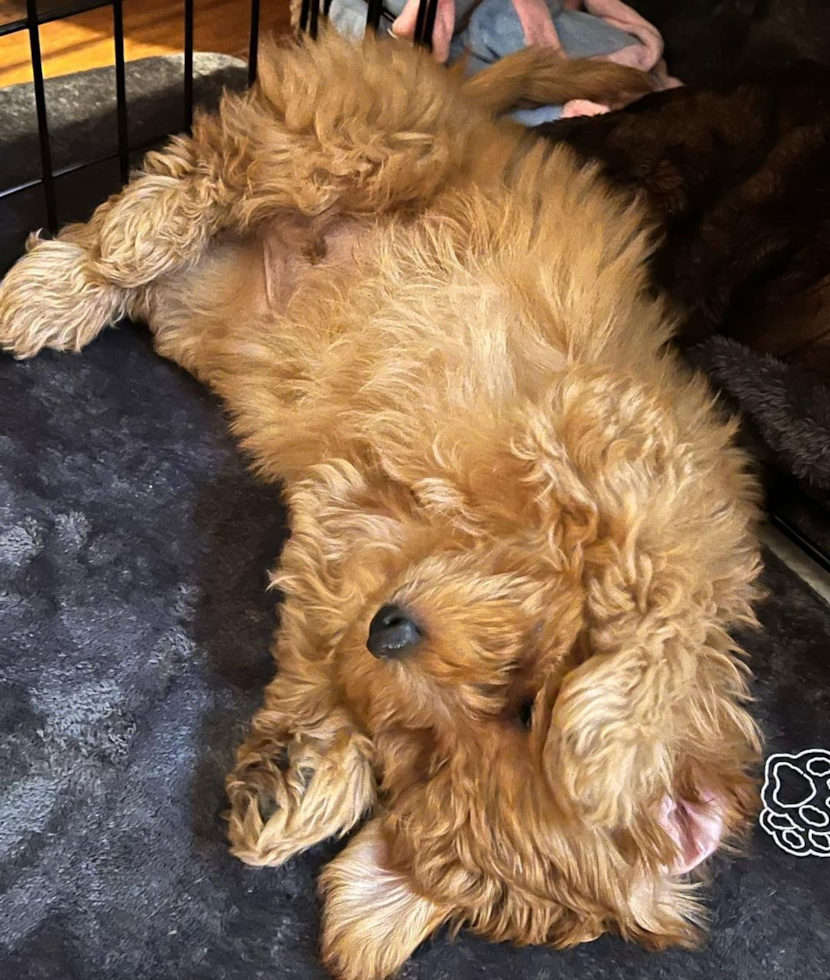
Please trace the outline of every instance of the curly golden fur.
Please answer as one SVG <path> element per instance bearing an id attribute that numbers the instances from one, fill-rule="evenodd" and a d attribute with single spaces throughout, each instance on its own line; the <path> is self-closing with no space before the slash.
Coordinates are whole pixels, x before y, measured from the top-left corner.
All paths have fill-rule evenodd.
<path id="1" fill-rule="evenodd" d="M 749 619 L 757 566 L 755 484 L 705 384 L 665 349 L 672 318 L 644 289 L 649 236 L 641 214 L 570 155 L 493 116 L 515 98 L 577 96 L 643 85 L 637 75 L 613 65 L 573 66 L 533 50 L 502 62 L 470 86 L 403 44 L 370 40 L 360 47 L 331 36 L 267 51 L 254 93 L 226 97 L 218 115 L 202 117 L 83 225 L 67 228 L 54 242 L 36 239 L 0 288 L 0 343 L 21 357 L 47 346 L 75 351 L 124 314 L 148 320 L 159 349 L 219 392 L 259 474 L 284 486 L 293 530 L 272 583 L 286 595 L 274 651 L 280 667 L 227 782 L 232 852 L 251 865 L 277 865 L 308 846 L 367 821 L 323 874 L 323 960 L 342 980 L 377 980 L 395 971 L 424 937 L 446 921 L 498 940 L 570 946 L 612 930 L 653 947 L 694 942 L 700 912 L 685 871 L 743 828 L 751 811 L 758 736 L 745 706 L 746 675 L 727 630 Z M 378 659 L 365 648 L 371 619 L 388 602 L 406 608 L 423 628 L 422 642 L 405 656 Z"/>

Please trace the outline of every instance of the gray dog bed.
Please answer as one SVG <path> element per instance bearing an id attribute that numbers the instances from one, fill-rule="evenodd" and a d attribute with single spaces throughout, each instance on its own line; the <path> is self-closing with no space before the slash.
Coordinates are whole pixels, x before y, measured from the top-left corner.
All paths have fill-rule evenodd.
<path id="1" fill-rule="evenodd" d="M 249 870 L 227 855 L 221 822 L 224 772 L 273 668 L 266 649 L 278 614 L 275 597 L 265 593 L 265 571 L 276 560 L 286 531 L 278 494 L 251 479 L 227 436 L 220 406 L 190 378 L 153 354 L 142 330 L 108 331 L 80 357 L 48 353 L 22 365 L 0 354 L 0 936 L 0 976 L 42 980 L 308 980 L 325 976 L 316 959 L 318 916 L 315 876 L 338 845 L 322 845 L 281 869 Z M 401 974 L 410 980 L 642 978 L 825 980 L 830 956 L 830 858 L 794 857 L 757 827 L 748 858 L 715 860 L 710 896 L 712 937 L 703 951 L 649 954 L 611 937 L 565 952 L 491 945 L 463 935 L 453 943 L 442 935 L 419 951 Z M 761 608 L 762 630 L 742 637 L 756 674 L 757 713 L 769 738 L 769 752 L 830 748 L 830 611 L 823 601 L 771 555 L 764 576 L 771 595 Z M 19 250 L 23 220 L 2 204 L 8 259 Z M 4 151 L 0 165 L 9 173 L 26 162 Z M 28 137 L 7 135 L 6 149 L 21 153 Z M 62 136 L 69 155 L 77 129 Z M 87 185 L 83 193 L 100 197 L 101 185 Z"/>
<path id="2" fill-rule="evenodd" d="M 223 803 L 223 774 L 272 669 L 266 646 L 277 615 L 276 598 L 265 593 L 265 569 L 276 560 L 286 530 L 278 494 L 252 480 L 230 441 L 219 405 L 188 376 L 153 354 L 143 331 L 108 331 L 81 356 L 47 354 L 24 364 L 0 356 L 0 750 L 4 776 L 0 801 L 0 976 L 68 980 L 323 978 L 316 960 L 316 873 L 337 847 L 325 844 L 281 869 L 250 870 L 228 856 L 217 814 Z M 701 953 L 648 954 L 611 937 L 567 952 L 497 946 L 466 937 L 430 942 L 403 971 L 406 978 L 558 978 L 727 978 L 824 980 L 830 951 L 830 859 L 792 857 L 758 828 L 749 858 L 717 860 L 714 869 L 711 941 Z M 757 712 L 775 752 L 830 746 L 830 609 L 774 557 L 768 556 L 761 631 L 744 637 L 756 675 Z"/>

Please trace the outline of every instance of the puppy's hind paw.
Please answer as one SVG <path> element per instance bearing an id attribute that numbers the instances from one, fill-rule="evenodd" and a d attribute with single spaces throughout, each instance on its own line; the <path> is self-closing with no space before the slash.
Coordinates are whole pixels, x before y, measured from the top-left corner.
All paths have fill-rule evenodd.
<path id="1" fill-rule="evenodd" d="M 118 287 L 96 280 L 89 274 L 88 253 L 82 246 L 65 240 L 43 240 L 31 235 L 27 245 L 28 252 L 7 274 L 0 284 L 0 347 L 20 358 L 32 357 L 46 347 L 61 350 L 77 351 L 87 344 L 106 326 L 111 324 L 124 315 L 124 292 Z"/>

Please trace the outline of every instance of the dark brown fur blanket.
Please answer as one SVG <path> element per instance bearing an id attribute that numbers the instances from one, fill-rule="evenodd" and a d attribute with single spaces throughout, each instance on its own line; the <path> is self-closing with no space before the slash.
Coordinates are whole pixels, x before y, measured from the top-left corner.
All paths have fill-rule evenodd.
<path id="1" fill-rule="evenodd" d="M 623 111 L 604 116 L 568 120 L 539 127 L 551 139 L 568 142 L 585 160 L 598 160 L 612 181 L 644 197 L 654 216 L 660 242 L 651 261 L 655 286 L 669 294 L 682 312 L 681 341 L 688 346 L 717 333 L 738 339 L 758 350 L 791 359 L 830 376 L 830 128 L 830 68 L 811 62 L 801 62 L 781 68 L 747 73 L 739 80 L 687 87 L 648 96 Z"/>

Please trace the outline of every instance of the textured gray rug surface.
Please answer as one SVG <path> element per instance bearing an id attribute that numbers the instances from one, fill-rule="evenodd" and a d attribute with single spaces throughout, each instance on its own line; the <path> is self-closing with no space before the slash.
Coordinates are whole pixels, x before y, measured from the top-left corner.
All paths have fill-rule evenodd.
<path id="1" fill-rule="evenodd" d="M 189 377 L 152 353 L 145 334 L 128 328 L 106 333 L 81 356 L 47 354 L 26 364 L 0 357 L 0 977 L 52 980 L 227 980 L 323 978 L 316 956 L 315 874 L 337 845 L 321 846 L 282 869 L 251 871 L 227 855 L 218 818 L 231 752 L 273 669 L 266 650 L 277 613 L 275 596 L 265 593 L 265 570 L 276 558 L 286 530 L 278 495 L 250 478 L 226 434 L 220 406 Z M 621 979 L 827 980 L 830 957 L 830 858 L 791 856 L 758 827 L 748 858 L 718 859 L 713 869 L 711 939 L 703 951 L 649 954 L 609 937 L 567 952 L 494 946 L 462 935 L 454 944 L 441 935 L 422 949 L 404 970 L 406 980 L 504 980 L 508 975 L 535 980 Z M 765 573 L 770 596 L 761 609 L 762 631 L 744 637 L 755 672 L 756 709 L 774 752 L 830 746 L 830 609 L 771 556 Z"/>

